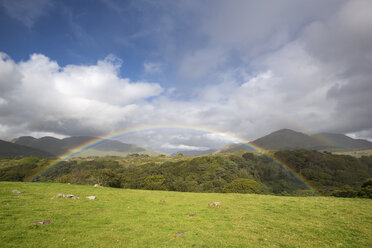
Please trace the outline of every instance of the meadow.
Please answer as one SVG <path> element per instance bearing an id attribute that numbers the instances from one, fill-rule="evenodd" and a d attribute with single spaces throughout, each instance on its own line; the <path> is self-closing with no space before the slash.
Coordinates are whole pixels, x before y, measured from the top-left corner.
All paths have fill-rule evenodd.
<path id="1" fill-rule="evenodd" d="M 293 197 L 247 194 L 191 193 L 163 191 L 154 191 L 108 188 L 95 188 L 91 185 L 82 185 L 46 183 L 0 182 L 0 247 L 372 247 L 372 203 L 371 199 L 320 197 Z M 81 199 L 55 198 L 58 193 L 73 194 Z M 51 224 L 41 225 L 32 225 L 31 223 L 50 219 Z M 222 203 L 222 207 L 209 207 L 208 203 L 218 201 Z M 88 200 L 84 197 L 93 195 L 97 196 L 96 200 Z M 12 193 L 16 188 L 21 194 Z"/>

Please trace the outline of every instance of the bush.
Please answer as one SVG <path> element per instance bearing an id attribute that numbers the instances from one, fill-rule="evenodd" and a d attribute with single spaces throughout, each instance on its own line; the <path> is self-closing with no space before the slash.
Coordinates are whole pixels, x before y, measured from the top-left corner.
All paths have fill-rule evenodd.
<path id="1" fill-rule="evenodd" d="M 261 192 L 261 188 L 259 183 L 251 179 L 244 179 L 238 178 L 240 179 L 236 179 L 229 184 L 224 188 L 224 192 L 229 193 L 259 193 Z"/>
<path id="2" fill-rule="evenodd" d="M 344 188 L 337 190 L 333 191 L 331 194 L 331 195 L 336 197 L 351 198 L 357 197 L 358 193 L 358 192 L 354 190 L 349 186 L 345 186 Z"/>
<path id="3" fill-rule="evenodd" d="M 372 180 L 371 178 L 369 179 L 365 182 L 362 184 L 361 189 L 358 193 L 358 197 L 365 198 L 367 198 L 372 199 Z"/>
<path id="4" fill-rule="evenodd" d="M 144 189 L 153 190 L 166 190 L 166 186 L 164 184 L 165 179 L 163 175 L 149 175 L 151 176 L 147 176 L 144 180 Z"/>
<path id="5" fill-rule="evenodd" d="M 306 197 L 310 196 L 314 196 L 314 193 L 312 191 L 308 190 L 297 190 L 293 192 L 292 195 L 295 196 Z"/>

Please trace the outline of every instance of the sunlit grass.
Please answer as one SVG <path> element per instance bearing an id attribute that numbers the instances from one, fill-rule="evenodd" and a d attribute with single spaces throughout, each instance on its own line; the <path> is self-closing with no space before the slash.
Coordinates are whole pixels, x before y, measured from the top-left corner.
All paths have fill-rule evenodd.
<path id="1" fill-rule="evenodd" d="M 0 247 L 367 247 L 372 245 L 372 201 L 367 199 L 347 199 L 323 197 L 285 197 L 258 195 L 190 193 L 117 189 L 61 184 L 39 183 L 20 183 L 0 182 Z M 77 200 L 65 198 L 53 198 L 58 193 L 73 194 L 82 198 Z M 207 206 L 210 201 L 222 201 L 222 208 L 212 208 Z M 35 226 L 30 223 L 49 219 L 53 222 L 48 225 Z M 23 194 L 11 194 L 12 189 L 19 189 Z M 96 200 L 84 199 L 90 195 L 98 196 Z M 190 217 L 188 213 L 196 213 L 198 216 Z M 160 203 L 165 200 L 165 204 Z"/>

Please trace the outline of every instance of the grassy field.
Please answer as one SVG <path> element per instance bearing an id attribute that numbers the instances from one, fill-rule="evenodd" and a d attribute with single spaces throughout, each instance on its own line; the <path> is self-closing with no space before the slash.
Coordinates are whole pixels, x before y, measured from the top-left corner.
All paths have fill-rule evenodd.
<path id="1" fill-rule="evenodd" d="M 353 151 L 345 152 L 335 152 L 332 154 L 347 155 L 353 156 L 355 157 L 359 157 L 357 158 L 364 156 L 371 156 L 372 154 L 372 149 L 366 149 L 362 150 Z"/>
<path id="2" fill-rule="evenodd" d="M 372 201 L 367 199 L 349 199 L 322 197 L 285 197 L 257 195 L 188 193 L 101 188 L 65 184 L 0 182 L 0 247 L 372 247 Z M 78 200 L 67 198 L 55 198 L 56 193 L 73 194 L 82 198 Z M 222 208 L 208 207 L 208 203 L 214 201 L 222 202 Z M 51 224 L 36 226 L 30 223 L 45 220 L 51 220 Z M 84 199 L 90 195 L 96 195 L 96 200 Z M 21 190 L 21 194 L 12 193 L 13 189 Z M 197 216 L 190 217 L 188 213 L 195 213 Z M 164 204 L 159 201 L 165 200 Z"/>

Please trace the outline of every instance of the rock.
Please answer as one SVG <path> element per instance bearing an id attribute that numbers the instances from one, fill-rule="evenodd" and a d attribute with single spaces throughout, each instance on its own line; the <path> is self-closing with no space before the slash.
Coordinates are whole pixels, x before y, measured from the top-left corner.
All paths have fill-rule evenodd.
<path id="1" fill-rule="evenodd" d="M 65 196 L 65 194 L 59 193 L 56 195 L 56 198 L 64 198 Z"/>
<path id="2" fill-rule="evenodd" d="M 75 196 L 72 194 L 66 194 L 58 193 L 56 196 L 56 198 L 69 198 L 76 199 L 80 199 L 80 197 L 76 196 Z"/>
<path id="3" fill-rule="evenodd" d="M 194 217 L 198 215 L 195 213 L 189 213 L 190 218 L 191 217 Z"/>
<path id="4" fill-rule="evenodd" d="M 42 225 L 46 225 L 51 223 L 51 220 L 44 220 L 42 221 L 30 223 L 33 225 L 37 225 L 35 226 Z"/>
<path id="5" fill-rule="evenodd" d="M 93 200 L 97 199 L 96 198 L 96 196 L 87 196 L 86 199 Z"/>
<path id="6" fill-rule="evenodd" d="M 185 232 L 180 232 L 175 235 L 177 237 L 185 235 Z"/>
<path id="7" fill-rule="evenodd" d="M 12 193 L 17 194 L 21 194 L 21 192 L 17 190 L 13 190 Z"/>
<path id="8" fill-rule="evenodd" d="M 207 205 L 210 207 L 221 207 L 222 206 L 221 202 L 212 202 Z"/>

